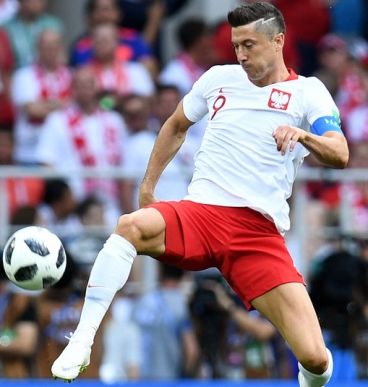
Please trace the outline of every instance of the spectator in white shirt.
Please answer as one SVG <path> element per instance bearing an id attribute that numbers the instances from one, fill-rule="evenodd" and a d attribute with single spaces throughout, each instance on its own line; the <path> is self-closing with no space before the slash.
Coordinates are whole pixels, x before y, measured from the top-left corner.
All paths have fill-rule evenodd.
<path id="1" fill-rule="evenodd" d="M 81 68 L 75 71 L 73 82 L 73 102 L 61 110 L 52 114 L 45 123 L 35 155 L 38 162 L 44 164 L 52 166 L 58 170 L 68 172 L 86 167 L 107 168 L 121 166 L 123 160 L 122 149 L 126 131 L 125 126 L 119 114 L 115 112 L 104 110 L 99 107 L 97 96 L 98 90 L 96 78 L 89 68 Z M 120 201 L 119 184 L 109 179 L 102 179 L 92 178 L 82 179 L 74 175 L 70 182 L 72 189 L 78 200 L 82 200 L 88 195 L 92 194 L 101 199 L 105 207 L 107 223 L 120 212 Z"/>
<path id="2" fill-rule="evenodd" d="M 57 32 L 52 30 L 46 30 L 41 33 L 38 45 L 38 61 L 34 64 L 16 71 L 13 78 L 11 88 L 12 99 L 15 106 L 16 113 L 15 134 L 15 153 L 14 157 L 16 162 L 24 164 L 31 164 L 36 162 L 35 153 L 40 132 L 45 120 L 50 113 L 63 107 L 70 97 L 70 90 L 71 74 L 69 69 L 64 64 L 63 59 L 65 56 L 61 35 Z"/>
<path id="3" fill-rule="evenodd" d="M 114 106 L 118 97 L 132 93 L 147 96 L 151 96 L 154 92 L 154 85 L 150 74 L 147 70 L 141 63 L 137 62 L 123 60 L 119 58 L 118 53 L 119 38 L 117 26 L 109 24 L 96 25 L 92 31 L 93 49 L 94 58 L 88 66 L 91 68 L 97 80 L 101 95 L 110 98 L 111 102 L 110 107 Z"/>

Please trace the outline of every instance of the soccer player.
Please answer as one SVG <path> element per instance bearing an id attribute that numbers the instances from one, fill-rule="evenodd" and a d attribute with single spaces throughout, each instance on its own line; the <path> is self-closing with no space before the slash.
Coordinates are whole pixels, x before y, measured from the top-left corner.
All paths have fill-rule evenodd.
<path id="1" fill-rule="evenodd" d="M 270 3 L 251 3 L 236 8 L 227 15 L 232 29 L 231 39 L 240 65 L 214 66 L 200 78 L 162 127 L 154 146 L 140 190 L 140 210 L 121 216 L 114 232 L 108 239 L 96 260 L 90 276 L 80 322 L 68 345 L 53 365 L 52 372 L 55 377 L 71 380 L 88 364 L 94 335 L 115 294 L 125 283 L 136 253 L 147 255 L 188 270 L 199 270 L 213 266 L 217 267 L 248 308 L 255 308 L 275 325 L 286 340 L 299 362 L 299 384 L 304 387 L 317 387 L 327 385 L 332 373 L 333 363 L 331 355 L 325 346 L 318 321 L 301 275 L 296 269 L 286 248 L 283 235 L 289 228 L 288 201 L 298 166 L 309 152 L 326 165 L 342 169 L 347 165 L 349 154 L 346 140 L 341 131 L 337 108 L 323 84 L 315 78 L 307 78 L 297 75 L 285 65 L 282 52 L 285 36 L 285 26 L 282 14 Z M 208 126 L 196 157 L 194 174 L 185 199 L 178 202 L 157 202 L 154 196 L 155 186 L 161 174 L 180 147 L 190 126 L 202 117 L 209 112 Z"/>

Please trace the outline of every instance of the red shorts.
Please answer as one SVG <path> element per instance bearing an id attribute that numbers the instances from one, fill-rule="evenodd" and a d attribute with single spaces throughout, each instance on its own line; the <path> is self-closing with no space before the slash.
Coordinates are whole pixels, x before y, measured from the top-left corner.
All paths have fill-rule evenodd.
<path id="1" fill-rule="evenodd" d="M 277 230 L 274 224 L 260 213 L 248 208 L 240 207 L 230 207 L 202 204 L 184 200 L 177 202 L 159 202 L 148 206 L 158 210 L 166 221 L 165 253 L 157 260 L 188 270 L 202 270 L 212 267 L 217 267 L 230 285 L 250 310 L 252 300 L 279 285 L 292 282 L 304 283 L 302 275 L 296 270 L 291 257 L 286 247 L 284 239 Z"/>

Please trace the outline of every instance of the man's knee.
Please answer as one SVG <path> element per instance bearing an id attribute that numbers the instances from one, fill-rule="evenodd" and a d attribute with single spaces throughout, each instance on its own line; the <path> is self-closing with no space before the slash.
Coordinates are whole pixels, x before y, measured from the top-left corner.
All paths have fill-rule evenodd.
<path id="1" fill-rule="evenodd" d="M 298 357 L 298 361 L 302 364 L 304 368 L 313 373 L 318 374 L 322 374 L 328 367 L 329 359 L 326 351 L 324 347 L 318 348 L 312 351 L 310 350 L 303 351 Z"/>
<path id="2" fill-rule="evenodd" d="M 115 232 L 123 237 L 136 246 L 141 240 L 143 231 L 139 225 L 139 222 L 135 213 L 125 214 L 119 217 Z"/>
<path id="3" fill-rule="evenodd" d="M 123 237 L 133 244 L 137 251 L 143 254 L 155 256 L 162 255 L 165 249 L 165 222 L 160 212 L 152 208 L 141 209 L 129 214 L 126 214 L 119 217 L 117 226 L 115 232 Z"/>

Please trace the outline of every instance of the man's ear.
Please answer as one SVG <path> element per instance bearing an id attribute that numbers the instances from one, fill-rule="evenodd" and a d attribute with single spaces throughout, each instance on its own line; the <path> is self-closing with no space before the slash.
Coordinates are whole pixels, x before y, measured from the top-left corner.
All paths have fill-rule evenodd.
<path id="1" fill-rule="evenodd" d="M 275 45 L 276 51 L 281 51 L 283 47 L 284 43 L 285 37 L 284 33 L 280 33 L 276 34 L 273 40 Z"/>

